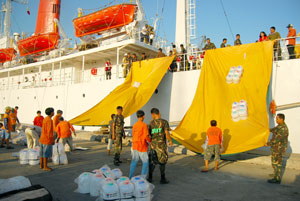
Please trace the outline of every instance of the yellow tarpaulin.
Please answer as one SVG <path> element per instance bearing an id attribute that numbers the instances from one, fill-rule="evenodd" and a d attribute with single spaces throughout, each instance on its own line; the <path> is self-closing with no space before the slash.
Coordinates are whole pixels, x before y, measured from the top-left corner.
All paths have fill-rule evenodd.
<path id="1" fill-rule="evenodd" d="M 205 58 L 200 77 L 197 90 L 193 102 L 182 121 L 172 134 L 175 139 L 191 150 L 197 152 L 203 152 L 202 146 L 205 142 L 206 136 L 206 132 L 210 125 L 211 120 L 217 120 L 219 126 L 223 132 L 223 145 L 225 150 L 222 154 L 230 154 L 237 153 L 257 148 L 263 146 L 267 140 L 269 135 L 266 97 L 271 75 L 272 67 L 273 41 L 268 41 L 238 46 L 206 51 Z M 231 115 L 233 102 L 243 100 L 248 103 L 248 118 L 245 120 L 233 121 Z M 236 67 L 242 66 L 244 71 L 238 84 L 230 84 L 226 83 L 226 78 L 231 67 Z"/>
<path id="2" fill-rule="evenodd" d="M 100 102 L 92 108 L 84 113 L 71 120 L 70 123 L 76 125 L 92 126 L 108 124 L 108 122 L 111 118 L 111 114 L 115 114 L 117 106 L 123 106 L 123 115 L 126 117 L 131 115 L 144 106 L 148 101 L 164 76 L 174 57 L 164 57 L 161 58 L 146 60 L 139 62 L 134 62 L 130 72 L 123 84 L 119 86 Z"/>

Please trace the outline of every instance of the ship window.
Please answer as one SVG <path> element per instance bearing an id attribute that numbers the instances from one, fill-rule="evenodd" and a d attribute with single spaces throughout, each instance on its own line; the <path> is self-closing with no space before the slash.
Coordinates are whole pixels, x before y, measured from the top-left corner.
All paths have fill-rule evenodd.
<path id="1" fill-rule="evenodd" d="M 60 12 L 60 5 L 56 4 L 53 4 L 53 13 L 55 13 L 59 14 Z"/>
<path id="2" fill-rule="evenodd" d="M 56 99 L 58 99 L 58 96 L 56 96 Z"/>
<path id="3" fill-rule="evenodd" d="M 19 97 L 16 98 L 19 100 Z"/>
<path id="4" fill-rule="evenodd" d="M 85 98 L 85 94 L 81 95 L 84 97 L 82 98 Z"/>
<path id="5" fill-rule="evenodd" d="M 3 100 L 5 100 L 5 97 L 3 97 Z"/>
<path id="6" fill-rule="evenodd" d="M 34 96 L 34 99 L 36 99 L 36 96 Z"/>

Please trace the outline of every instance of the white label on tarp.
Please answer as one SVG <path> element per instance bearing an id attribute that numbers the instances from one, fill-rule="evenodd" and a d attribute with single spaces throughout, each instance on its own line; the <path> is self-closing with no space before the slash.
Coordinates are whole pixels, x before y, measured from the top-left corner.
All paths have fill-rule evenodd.
<path id="1" fill-rule="evenodd" d="M 138 88 L 141 84 L 142 83 L 138 82 L 135 81 L 133 85 L 133 87 Z"/>

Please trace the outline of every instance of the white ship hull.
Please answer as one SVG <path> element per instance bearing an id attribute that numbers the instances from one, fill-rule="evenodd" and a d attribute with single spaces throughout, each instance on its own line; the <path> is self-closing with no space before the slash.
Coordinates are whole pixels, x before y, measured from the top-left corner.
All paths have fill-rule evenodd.
<path id="1" fill-rule="evenodd" d="M 0 110 L 3 111 L 6 106 L 19 106 L 18 116 L 21 122 L 31 124 L 38 110 L 44 111 L 45 107 L 52 107 L 63 110 L 65 119 L 69 120 L 84 112 L 99 102 L 115 88 L 119 85 L 123 83 L 124 79 L 120 78 L 122 73 L 121 62 L 121 58 L 117 59 L 113 64 L 113 71 L 112 80 L 105 80 L 103 65 L 107 57 L 101 54 L 110 54 L 120 46 L 115 44 L 110 47 L 113 48 L 103 47 L 77 53 L 72 55 L 12 68 L 7 79 L 8 69 L 0 70 L 0 82 L 1 86 L 0 95 Z M 157 93 L 154 93 L 151 99 L 143 108 L 146 113 L 146 122 L 150 121 L 150 108 L 155 107 L 161 109 L 162 117 L 172 122 L 177 122 L 181 121 L 193 100 L 198 83 L 200 70 L 192 70 L 172 73 L 168 72 L 160 83 Z M 298 76 L 300 73 L 300 66 L 299 59 L 293 60 L 286 60 L 278 62 L 274 62 L 271 88 L 269 96 L 269 101 L 273 98 L 279 106 L 294 103 L 300 102 L 300 80 Z M 300 107 L 294 107 L 279 112 L 286 114 L 286 121 L 290 131 L 288 151 L 294 153 L 300 153 L 300 147 L 297 146 L 300 139 L 300 130 L 299 126 L 300 118 Z M 140 51 L 139 54 L 145 51 L 153 57 L 155 51 L 136 41 L 130 41 L 121 44 L 126 46 L 120 54 L 124 54 L 124 52 L 131 51 L 135 48 Z M 132 125 L 136 120 L 135 114 L 130 117 L 126 118 L 126 125 Z M 91 69 L 95 67 L 98 69 L 98 76 L 91 75 Z M 31 79 L 31 76 L 35 76 L 35 81 L 23 81 L 26 76 Z M 274 126 L 274 118 L 270 116 L 270 127 Z M 88 130 L 93 130 L 98 129 L 97 127 L 84 127 Z M 119 58 L 113 55 L 109 58 Z"/>

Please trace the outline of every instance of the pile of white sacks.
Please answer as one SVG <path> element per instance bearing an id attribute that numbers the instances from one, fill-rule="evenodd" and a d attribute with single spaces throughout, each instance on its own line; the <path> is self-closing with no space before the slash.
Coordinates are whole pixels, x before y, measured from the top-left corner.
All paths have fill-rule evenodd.
<path id="1" fill-rule="evenodd" d="M 53 145 L 52 158 L 52 160 L 53 164 L 58 165 L 62 164 L 63 165 L 67 165 L 68 163 L 67 154 L 66 156 L 65 149 L 62 143 L 55 143 L 55 145 Z"/>
<path id="2" fill-rule="evenodd" d="M 19 161 L 21 165 L 28 165 L 26 164 L 33 165 L 38 165 L 40 162 L 40 156 L 39 151 L 40 153 L 40 147 L 38 146 L 32 149 L 22 149 L 19 153 Z M 64 165 L 68 164 L 68 162 L 67 155 L 66 155 L 64 147 L 62 143 L 57 143 L 53 146 L 52 163 L 56 165 L 60 165 L 60 164 Z"/>
<path id="3" fill-rule="evenodd" d="M 123 175 L 120 169 L 116 168 L 111 170 L 107 165 L 105 165 L 99 169 L 95 170 L 92 173 L 88 172 L 81 173 L 79 177 L 74 180 L 78 185 L 78 189 L 74 191 L 83 194 L 89 194 L 94 197 L 98 197 L 96 201 L 151 201 L 152 196 L 152 192 L 155 186 L 149 183 L 148 183 L 146 179 L 140 176 L 133 177 L 131 180 L 127 177 L 121 175 Z"/>
<path id="4" fill-rule="evenodd" d="M 32 149 L 22 149 L 19 153 L 19 161 L 21 165 L 28 165 L 26 164 L 33 165 L 38 165 L 40 161 L 40 157 L 39 154 L 40 147 L 36 147 Z"/>

